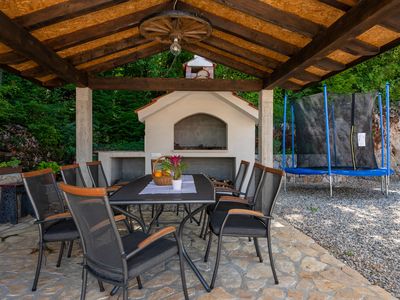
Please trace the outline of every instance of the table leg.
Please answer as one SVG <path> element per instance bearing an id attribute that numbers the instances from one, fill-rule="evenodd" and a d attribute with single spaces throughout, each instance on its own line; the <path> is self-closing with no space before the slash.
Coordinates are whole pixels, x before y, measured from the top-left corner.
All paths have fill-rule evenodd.
<path id="1" fill-rule="evenodd" d="M 160 207 L 157 211 L 155 215 L 152 219 L 150 223 L 149 222 L 149 226 L 147 232 L 149 234 L 151 230 L 154 223 L 155 222 L 159 223 L 158 222 L 158 219 L 162 213 L 164 208 L 164 205 L 160 205 Z"/>
<path id="2" fill-rule="evenodd" d="M 180 224 L 178 230 L 178 238 L 180 242 L 181 251 L 186 260 L 193 271 L 207 292 L 208 292 L 212 291 L 209 285 L 206 281 L 189 256 L 185 248 L 183 240 L 183 231 L 185 223 L 191 218 L 202 210 L 203 210 L 207 207 L 206 203 L 205 205 L 202 205 L 193 211 L 192 211 L 186 215 Z"/>

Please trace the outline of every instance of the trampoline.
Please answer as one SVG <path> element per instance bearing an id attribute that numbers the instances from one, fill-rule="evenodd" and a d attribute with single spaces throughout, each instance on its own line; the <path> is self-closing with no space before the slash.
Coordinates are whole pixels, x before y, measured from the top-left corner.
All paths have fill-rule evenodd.
<path id="1" fill-rule="evenodd" d="M 320 175 L 329 177 L 330 195 L 333 195 L 333 175 L 364 177 L 381 177 L 381 191 L 388 195 L 390 175 L 394 173 L 390 168 L 390 85 L 386 83 L 386 131 L 383 122 L 383 116 L 382 97 L 381 93 L 360 93 L 348 95 L 328 94 L 326 85 L 324 85 L 322 93 L 305 97 L 290 104 L 291 118 L 291 166 L 286 161 L 286 138 L 288 98 L 285 94 L 284 103 L 282 153 L 282 168 L 286 173 L 298 175 Z M 380 120 L 381 160 L 379 168 L 375 157 L 372 121 L 375 104 L 378 99 Z M 286 189 L 286 177 L 285 179 L 285 191 Z"/>

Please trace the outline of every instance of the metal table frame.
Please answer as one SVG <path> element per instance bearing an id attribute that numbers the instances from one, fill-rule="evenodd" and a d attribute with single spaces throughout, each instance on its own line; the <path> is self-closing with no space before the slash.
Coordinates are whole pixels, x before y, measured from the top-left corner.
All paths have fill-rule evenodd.
<path id="1" fill-rule="evenodd" d="M 178 238 L 180 242 L 181 251 L 187 262 L 207 292 L 212 290 L 186 251 L 183 240 L 183 229 L 188 220 L 206 208 L 210 204 L 215 204 L 215 191 L 212 182 L 204 175 L 196 174 L 193 175 L 195 182 L 197 193 L 155 194 L 139 195 L 140 192 L 152 179 L 151 175 L 146 175 L 137 179 L 125 186 L 109 197 L 110 204 L 118 211 L 128 216 L 133 216 L 131 213 L 121 207 L 129 205 L 162 204 L 200 204 L 200 206 L 186 215 L 180 223 L 178 230 Z"/>

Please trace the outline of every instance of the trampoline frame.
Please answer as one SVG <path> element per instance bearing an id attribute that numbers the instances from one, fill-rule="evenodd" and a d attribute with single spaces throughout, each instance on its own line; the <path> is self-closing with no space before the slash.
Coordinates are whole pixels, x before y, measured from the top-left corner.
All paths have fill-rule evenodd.
<path id="1" fill-rule="evenodd" d="M 294 106 L 292 102 L 291 107 L 291 140 L 292 144 L 291 151 L 291 167 L 286 167 L 286 136 L 287 114 L 287 104 L 288 96 L 285 92 L 284 101 L 283 128 L 282 141 L 282 168 L 285 172 L 284 181 L 284 190 L 286 191 L 287 178 L 286 173 L 297 175 L 320 175 L 329 177 L 330 192 L 330 196 L 333 197 L 333 176 L 336 175 L 360 177 L 381 177 L 381 190 L 387 197 L 388 195 L 390 180 L 390 175 L 394 173 L 390 168 L 390 85 L 387 81 L 385 88 L 386 112 L 386 143 L 385 140 L 385 130 L 383 122 L 382 93 L 378 93 L 378 99 L 380 119 L 381 151 L 381 167 L 374 169 L 358 169 L 354 170 L 348 169 L 336 169 L 331 167 L 331 162 L 329 116 L 328 105 L 328 96 L 326 83 L 323 87 L 325 126 L 325 136 L 327 155 L 327 168 L 297 168 L 294 163 L 295 153 L 294 127 L 295 122 Z"/>

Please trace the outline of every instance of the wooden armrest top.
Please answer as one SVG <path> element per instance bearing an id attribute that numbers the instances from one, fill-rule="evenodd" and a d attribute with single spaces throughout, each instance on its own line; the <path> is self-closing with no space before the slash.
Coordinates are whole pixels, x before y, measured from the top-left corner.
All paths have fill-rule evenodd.
<path id="1" fill-rule="evenodd" d="M 121 187 L 126 185 L 130 183 L 129 181 L 125 181 L 121 182 L 117 182 L 114 186 L 120 186 Z"/>
<path id="2" fill-rule="evenodd" d="M 115 215 L 114 217 L 114 221 L 116 222 L 121 221 L 126 219 L 126 216 L 122 214 L 118 215 Z"/>
<path id="3" fill-rule="evenodd" d="M 259 217 L 264 217 L 264 214 L 262 212 L 258 211 L 251 210 L 245 209 L 231 209 L 228 211 L 228 215 L 249 215 Z"/>
<path id="4" fill-rule="evenodd" d="M 242 197 L 230 196 L 222 196 L 221 198 L 220 196 L 219 202 L 233 202 L 237 203 L 248 204 L 248 203 L 247 199 L 241 198 Z"/>
<path id="5" fill-rule="evenodd" d="M 122 187 L 120 186 L 114 185 L 110 187 L 107 187 L 106 190 L 108 192 L 114 192 L 120 189 Z"/>
<path id="6" fill-rule="evenodd" d="M 174 232 L 176 231 L 176 228 L 172 226 L 168 226 L 168 227 L 162 229 L 154 233 L 138 244 L 138 248 L 141 249 L 145 248 L 146 247 L 157 240 L 164 236 Z"/>
<path id="7" fill-rule="evenodd" d="M 72 214 L 71 216 L 70 212 L 63 212 L 65 213 L 60 213 L 52 215 L 49 216 L 44 219 L 44 221 L 48 221 L 61 219 L 68 218 L 72 218 Z"/>

